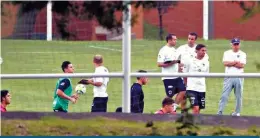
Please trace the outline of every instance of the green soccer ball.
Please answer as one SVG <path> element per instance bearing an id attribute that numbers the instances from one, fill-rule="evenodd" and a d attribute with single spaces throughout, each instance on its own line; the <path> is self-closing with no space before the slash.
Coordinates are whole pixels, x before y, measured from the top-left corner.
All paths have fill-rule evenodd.
<path id="1" fill-rule="evenodd" d="M 78 84 L 75 89 L 76 93 L 81 94 L 87 93 L 86 92 L 86 86 L 82 84 Z"/>

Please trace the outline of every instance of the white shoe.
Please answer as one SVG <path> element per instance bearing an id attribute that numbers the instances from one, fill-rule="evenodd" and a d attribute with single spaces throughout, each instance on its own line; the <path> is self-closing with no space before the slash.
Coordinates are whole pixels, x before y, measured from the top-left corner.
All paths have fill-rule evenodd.
<path id="1" fill-rule="evenodd" d="M 173 109 L 175 112 L 178 107 L 178 104 L 175 103 L 171 106 L 173 106 Z"/>
<path id="2" fill-rule="evenodd" d="M 232 116 L 240 116 L 240 113 L 233 112 L 231 115 Z"/>

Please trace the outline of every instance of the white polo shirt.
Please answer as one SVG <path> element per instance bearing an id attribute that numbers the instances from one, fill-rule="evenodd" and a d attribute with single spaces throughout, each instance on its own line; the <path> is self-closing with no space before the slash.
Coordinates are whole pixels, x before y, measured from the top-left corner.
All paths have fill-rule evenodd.
<path id="1" fill-rule="evenodd" d="M 166 46 L 168 45 L 164 46 L 160 49 L 157 60 L 157 62 L 161 62 L 162 63 L 166 61 L 168 61 L 177 60 L 179 56 L 176 49 L 174 47 Z M 163 73 L 177 73 L 178 71 L 178 64 L 174 64 L 168 67 L 161 67 L 162 70 L 160 71 Z M 167 79 L 174 79 L 178 77 L 162 77 L 162 80 Z"/>
<path id="2" fill-rule="evenodd" d="M 204 58 L 200 60 L 196 58 L 194 58 L 190 60 L 187 62 L 187 66 L 183 72 L 190 73 L 197 73 L 195 74 L 202 73 L 208 73 L 209 71 L 209 61 L 205 59 L 204 60 L 205 56 Z M 205 77 L 188 77 L 187 80 L 187 86 L 186 90 L 190 90 L 198 92 L 206 92 L 206 86 Z"/>
<path id="3" fill-rule="evenodd" d="M 94 97 L 108 97 L 107 91 L 105 90 L 107 90 L 107 86 L 109 81 L 109 78 L 107 77 L 101 77 L 99 78 L 93 78 L 93 81 L 96 82 L 102 82 L 102 85 L 100 86 L 94 86 L 93 90 L 94 94 Z M 103 66 L 100 66 L 95 69 L 95 74 L 108 74 L 109 72 L 107 68 Z"/>
<path id="4" fill-rule="evenodd" d="M 224 52 L 223 58 L 223 62 L 226 61 L 239 61 L 241 63 L 246 64 L 246 53 L 242 52 L 244 51 L 239 50 L 238 52 L 234 52 L 233 50 L 228 50 Z M 231 66 L 233 67 L 227 67 L 226 65 L 225 69 L 225 73 L 242 73 L 244 72 L 244 68 L 239 68 L 241 69 Z"/>
<path id="5" fill-rule="evenodd" d="M 188 63 L 190 59 L 195 58 L 197 54 L 196 52 L 196 48 L 197 44 L 196 44 L 192 47 L 191 47 L 187 44 L 183 45 L 181 45 L 177 50 L 178 54 L 179 52 L 181 63 L 185 64 L 184 65 L 184 69 L 186 68 L 186 64 Z M 206 53 L 203 59 L 204 60 L 209 60 L 209 57 L 207 53 Z"/>

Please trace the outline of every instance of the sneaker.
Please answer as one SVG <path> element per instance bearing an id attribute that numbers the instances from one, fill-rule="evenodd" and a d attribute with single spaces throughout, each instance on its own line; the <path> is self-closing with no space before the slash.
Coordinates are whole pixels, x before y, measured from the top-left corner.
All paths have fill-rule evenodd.
<path id="1" fill-rule="evenodd" d="M 232 111 L 231 116 L 240 116 L 240 113 L 233 112 Z"/>
<path id="2" fill-rule="evenodd" d="M 222 111 L 218 111 L 217 115 L 222 115 Z"/>
<path id="3" fill-rule="evenodd" d="M 175 103 L 171 106 L 173 106 L 173 111 L 174 109 L 175 113 L 178 107 L 178 104 Z"/>

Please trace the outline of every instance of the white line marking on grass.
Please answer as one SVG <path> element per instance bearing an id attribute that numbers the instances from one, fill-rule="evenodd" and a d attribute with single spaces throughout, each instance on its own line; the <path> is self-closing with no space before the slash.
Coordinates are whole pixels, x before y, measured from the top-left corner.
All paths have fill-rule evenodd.
<path id="1" fill-rule="evenodd" d="M 68 54 L 73 52 L 6 52 L 9 54 Z"/>
<path id="2" fill-rule="evenodd" d="M 160 71 L 160 69 L 142 69 L 148 72 L 153 72 Z M 137 72 L 139 70 L 136 70 L 132 72 Z"/>
<path id="3" fill-rule="evenodd" d="M 121 51 L 123 50 L 110 48 L 104 47 L 94 46 L 90 46 L 88 47 L 99 49 L 107 50 L 119 52 L 123 52 Z M 131 54 L 135 53 L 136 52 L 131 52 Z"/>
<path id="4" fill-rule="evenodd" d="M 148 69 L 145 71 L 150 72 L 160 71 L 160 69 Z"/>
<path id="5" fill-rule="evenodd" d="M 24 71 L 42 71 L 44 69 L 21 69 Z"/>
<path id="6" fill-rule="evenodd" d="M 47 69 L 45 69 L 21 69 L 24 71 L 43 71 Z M 63 71 L 60 69 L 53 69 L 50 71 Z M 77 69 L 76 67 L 75 71 L 80 70 L 88 71 L 86 70 L 88 69 Z"/>
<path id="7" fill-rule="evenodd" d="M 79 69 L 75 68 L 75 71 L 80 70 L 88 71 L 86 70 L 88 69 Z M 52 69 L 52 71 L 61 71 L 61 69 Z"/>
<path id="8" fill-rule="evenodd" d="M 122 52 L 122 50 L 118 49 L 109 48 L 96 46 L 90 46 L 88 47 L 99 49 L 101 49 L 113 51 Z"/>

